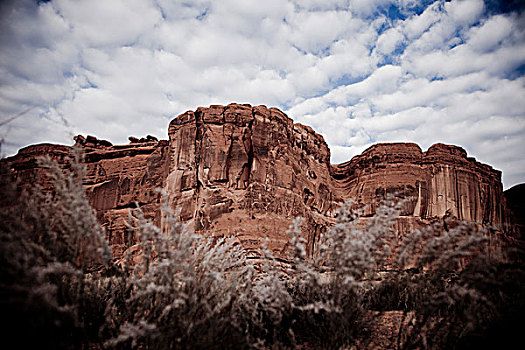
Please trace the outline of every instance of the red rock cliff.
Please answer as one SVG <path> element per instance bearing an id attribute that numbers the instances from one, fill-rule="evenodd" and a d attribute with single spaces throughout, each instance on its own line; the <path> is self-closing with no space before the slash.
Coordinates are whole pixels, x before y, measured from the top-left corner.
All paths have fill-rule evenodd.
<path id="1" fill-rule="evenodd" d="M 300 216 L 305 218 L 305 232 L 308 232 L 310 245 L 314 244 L 320 232 L 327 224 L 339 205 L 334 199 L 330 173 L 330 152 L 322 137 L 308 127 L 297 124 L 277 109 L 234 104 L 227 106 L 213 106 L 186 112 L 172 121 L 169 127 L 169 170 L 165 185 L 172 208 L 180 207 L 182 220 L 193 220 L 195 229 L 222 235 L 236 234 L 248 249 L 260 247 L 265 239 L 269 237 L 269 247 L 277 251 L 283 248 L 288 238 L 285 233 L 293 218 Z"/>
<path id="2" fill-rule="evenodd" d="M 96 210 L 98 218 L 105 228 L 115 256 L 120 257 L 123 251 L 134 242 L 128 242 L 126 225 L 129 208 L 135 208 L 136 202 L 143 208 L 145 215 L 160 223 L 159 208 L 159 197 L 155 189 L 163 186 L 167 171 L 167 141 L 156 141 L 114 146 L 104 142 L 100 143 L 93 137 L 87 137 L 88 142 L 78 142 L 84 149 L 86 169 L 86 176 L 85 180 L 86 192 L 91 204 Z M 66 157 L 71 157 L 71 147 L 58 145 L 42 144 L 21 149 L 16 156 L 7 159 L 17 179 L 23 184 L 31 184 L 36 179 L 44 183 L 44 188 L 51 189 L 51 185 L 44 175 L 45 171 L 37 165 L 36 158 L 46 155 L 58 161 L 60 165 L 67 167 Z"/>
<path id="3" fill-rule="evenodd" d="M 373 215 L 377 199 L 384 198 L 386 193 L 397 193 L 404 197 L 411 198 L 405 207 L 403 215 L 418 218 L 442 217 L 448 209 L 458 219 L 502 228 L 508 221 L 505 212 L 504 198 L 500 172 L 487 165 L 477 162 L 474 158 L 468 157 L 466 151 L 460 147 L 435 143 L 424 153 L 418 145 L 410 143 L 384 143 L 374 145 L 348 162 L 331 167 L 335 185 L 344 200 L 352 198 L 366 205 L 366 214 Z"/>
<path id="4" fill-rule="evenodd" d="M 368 215 L 374 214 L 376 200 L 391 192 L 409 198 L 397 230 L 402 231 L 423 224 L 425 220 L 443 216 L 447 209 L 459 219 L 502 227 L 506 224 L 505 204 L 499 172 L 468 157 L 460 147 L 437 144 L 424 153 L 415 143 L 376 144 L 344 164 L 330 165 L 330 152 L 323 138 L 309 127 L 297 124 L 278 109 L 261 106 L 231 104 L 227 106 L 213 106 L 183 113 L 169 124 L 169 141 L 149 137 L 139 140 L 132 137 L 129 145 L 116 145 L 91 137 L 76 137 L 77 144 L 84 148 L 87 167 L 86 188 L 88 196 L 106 230 L 116 256 L 133 243 L 126 240 L 126 221 L 128 209 L 139 203 L 147 215 L 159 223 L 159 195 L 154 189 L 161 188 L 166 190 L 171 208 L 181 210 L 181 218 L 191 223 L 195 230 L 208 234 L 225 235 L 235 234 L 246 248 L 256 251 L 267 238 L 269 248 L 279 253 L 289 239 L 285 232 L 295 216 L 304 217 L 303 231 L 307 236 L 311 252 L 320 235 L 332 221 L 338 206 L 344 201 L 352 198 L 364 204 Z M 35 145 L 23 149 L 15 156 L 6 160 L 22 183 L 30 183 L 33 177 L 41 178 L 42 171 L 35 162 L 36 156 L 48 154 L 62 163 L 72 148 L 58 145 Z"/>

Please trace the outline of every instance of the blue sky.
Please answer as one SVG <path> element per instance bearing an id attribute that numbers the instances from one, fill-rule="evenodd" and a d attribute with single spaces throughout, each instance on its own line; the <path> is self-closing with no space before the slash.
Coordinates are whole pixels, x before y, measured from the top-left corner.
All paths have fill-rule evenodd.
<path id="1" fill-rule="evenodd" d="M 3 140 L 2 153 L 12 155 L 21 147 L 40 142 L 71 143 L 74 134 L 90 134 L 118 143 L 127 143 L 127 137 L 151 134 L 167 139 L 167 124 L 176 115 L 199 106 L 236 102 L 280 108 L 296 121 L 309 125 L 324 136 L 331 149 L 333 163 L 344 162 L 376 142 L 410 141 L 418 143 L 424 150 L 437 141 L 461 145 L 470 155 L 501 170 L 506 188 L 525 181 L 525 17 L 523 0 L 416 1 L 412 0 L 220 0 L 171 1 L 163 0 L 8 0 L 0 3 L 0 136 Z"/>

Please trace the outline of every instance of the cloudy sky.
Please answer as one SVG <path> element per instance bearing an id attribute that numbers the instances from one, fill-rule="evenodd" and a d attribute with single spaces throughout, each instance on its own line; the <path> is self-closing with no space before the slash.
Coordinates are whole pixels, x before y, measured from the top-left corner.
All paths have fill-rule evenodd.
<path id="1" fill-rule="evenodd" d="M 417 1 L 413 0 L 199 0 L 192 1 L 164 0 L 9 0 L 0 2 L 0 134 L 3 155 L 15 154 L 18 148 L 34 143 L 51 142 L 71 144 L 74 134 L 89 134 L 118 143 L 127 143 L 127 137 L 150 134 L 166 139 L 168 122 L 178 114 L 195 107 L 236 102 L 280 108 L 296 121 L 309 125 L 324 136 L 331 148 L 333 163 L 346 161 L 375 142 L 416 141 L 425 151 L 432 143 L 441 142 L 462 145 L 471 156 L 502 170 L 505 188 L 525 181 L 525 10 L 522 0 Z"/>

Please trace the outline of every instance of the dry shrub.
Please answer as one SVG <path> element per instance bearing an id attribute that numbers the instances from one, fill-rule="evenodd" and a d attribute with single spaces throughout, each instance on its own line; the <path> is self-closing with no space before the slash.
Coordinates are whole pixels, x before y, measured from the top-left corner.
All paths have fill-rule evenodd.
<path id="1" fill-rule="evenodd" d="M 28 191 L 17 189 L 4 162 L 0 163 L 0 187 L 2 195 L 0 202 L 0 249 L 2 309 L 2 328 L 9 342 L 24 347 L 74 348 L 86 343 L 97 342 L 99 329 L 104 322 L 103 312 L 107 294 L 98 281 L 103 278 L 101 273 L 93 274 L 94 270 L 107 271 L 111 269 L 111 252 L 105 239 L 103 230 L 97 222 L 95 215 L 85 196 L 81 181 L 83 167 L 78 160 L 72 160 L 71 172 L 67 177 L 56 163 L 43 159 L 42 166 L 48 167 L 48 175 L 53 181 L 55 190 L 51 193 L 43 190 L 38 184 Z"/>
<path id="2" fill-rule="evenodd" d="M 163 199 L 161 229 L 147 220 L 139 208 L 130 212 L 129 229 L 137 242 L 138 266 L 113 264 L 105 234 L 86 198 L 82 184 L 83 168 L 78 154 L 66 172 L 48 160 L 43 162 L 55 189 L 50 194 L 37 186 L 29 193 L 16 188 L 3 162 L 0 168 L 0 260 L 2 327 L 7 339 L 23 347 L 84 348 L 141 348 L 164 349 L 204 348 L 293 348 L 306 345 L 311 348 L 367 347 L 374 328 L 373 311 L 402 310 L 405 316 L 393 348 L 451 348 L 482 344 L 503 325 L 521 322 L 524 298 L 523 267 L 509 258 L 503 244 L 497 241 L 493 232 L 481 230 L 476 226 L 461 223 L 450 229 L 434 225 L 407 235 L 397 251 L 391 249 L 393 223 L 403 207 L 403 202 L 388 201 L 377 209 L 376 215 L 364 221 L 349 202 L 338 213 L 336 224 L 323 235 L 313 256 L 307 256 L 305 240 L 299 229 L 300 219 L 295 220 L 289 231 L 291 268 L 285 270 L 268 249 L 261 249 L 263 265 L 257 267 L 233 238 L 196 235 L 180 222 Z M 388 263 L 394 263 L 390 272 L 378 282 L 376 272 Z"/>
<path id="3" fill-rule="evenodd" d="M 404 310 L 405 319 L 401 322 L 396 347 L 401 348 L 434 348 L 439 349 L 476 347 L 474 344 L 485 345 L 496 340 L 490 330 L 502 323 L 511 321 L 523 325 L 522 316 L 517 317 L 512 310 L 516 308 L 523 311 L 525 291 L 524 267 L 510 257 L 520 255 L 513 253 L 514 249 L 500 240 L 494 230 L 471 223 L 458 222 L 451 230 L 441 223 L 435 223 L 420 230 L 413 231 L 404 238 L 399 254 L 396 258 L 395 270 L 391 271 L 384 279 L 366 295 L 371 309 L 384 311 L 391 310 Z M 499 339 L 494 345 L 503 341 Z"/>

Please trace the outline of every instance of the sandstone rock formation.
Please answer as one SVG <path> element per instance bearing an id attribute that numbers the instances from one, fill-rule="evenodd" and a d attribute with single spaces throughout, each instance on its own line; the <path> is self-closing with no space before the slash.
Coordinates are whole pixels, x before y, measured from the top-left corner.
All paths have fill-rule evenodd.
<path id="1" fill-rule="evenodd" d="M 98 218 L 105 228 L 115 256 L 120 257 L 125 249 L 134 243 L 128 241 L 127 232 L 128 209 L 136 207 L 136 203 L 142 207 L 145 215 L 159 223 L 160 219 L 159 208 L 160 203 L 158 194 L 155 189 L 162 187 L 167 173 L 167 141 L 162 141 L 124 145 L 106 146 L 106 141 L 88 137 L 93 142 L 83 142 L 79 144 L 83 147 L 86 167 L 86 176 L 84 180 L 87 195 L 91 204 L 96 211 Z M 52 186 L 45 177 L 45 169 L 40 168 L 37 164 L 37 158 L 44 155 L 49 156 L 64 167 L 68 167 L 67 158 L 72 156 L 72 148 L 67 146 L 44 144 L 22 148 L 16 156 L 7 159 L 18 181 L 24 184 L 32 184 L 35 178 L 40 180 L 43 184 L 45 189 L 51 190 Z M 77 144 L 84 138 L 75 137 Z"/>
<path id="2" fill-rule="evenodd" d="M 334 187 L 344 200 L 353 199 L 365 206 L 365 215 L 372 215 L 375 211 L 375 206 L 389 193 L 408 199 L 400 219 L 401 231 L 406 231 L 418 226 L 421 220 L 443 217 L 447 211 L 458 219 L 502 228 L 510 222 L 505 207 L 500 172 L 487 165 L 477 162 L 474 158 L 468 157 L 465 150 L 457 146 L 438 144 L 433 145 L 424 153 L 418 145 L 411 143 L 383 143 L 372 146 L 348 162 L 333 166 Z"/>
<path id="3" fill-rule="evenodd" d="M 172 208 L 180 207 L 182 220 L 194 220 L 194 226 L 197 231 L 213 232 L 218 235 L 236 234 L 248 249 L 260 247 L 265 238 L 269 239 L 269 248 L 276 250 L 282 249 L 288 238 L 285 232 L 294 217 L 300 216 L 306 219 L 305 228 L 309 235 L 310 248 L 314 245 L 319 233 L 327 224 L 337 208 L 338 202 L 334 200 L 330 174 L 329 151 L 323 139 L 310 128 L 297 124 L 278 110 L 246 105 L 230 105 L 203 108 L 187 112 L 172 121 L 169 127 L 169 170 L 165 185 Z"/>
<path id="4" fill-rule="evenodd" d="M 115 145 L 91 136 L 75 138 L 76 144 L 84 149 L 87 172 L 85 183 L 88 196 L 106 230 L 117 257 L 132 244 L 126 237 L 126 221 L 128 210 L 139 203 L 147 215 L 160 223 L 160 200 L 156 187 L 167 191 L 170 207 L 180 210 L 181 219 L 190 223 L 196 231 L 220 236 L 235 234 L 245 247 L 256 252 L 267 238 L 269 248 L 278 254 L 285 248 L 288 237 L 286 231 L 294 218 L 300 216 L 304 218 L 303 229 L 307 237 L 309 254 L 313 251 L 320 234 L 332 223 L 337 209 L 344 200 L 353 199 L 364 205 L 366 214 L 372 215 L 379 199 L 390 193 L 409 198 L 396 230 L 401 233 L 444 215 L 447 210 L 459 219 L 503 228 L 508 221 L 501 181 L 501 173 L 468 157 L 461 147 L 435 144 L 424 153 L 417 144 L 403 143 L 376 144 L 344 164 L 330 165 L 330 152 L 323 138 L 307 126 L 295 123 L 278 109 L 261 106 L 231 104 L 227 106 L 212 106 L 182 113 L 169 124 L 169 140 L 158 140 L 151 136 L 144 138 L 131 137 L 129 145 Z M 65 166 L 64 160 L 72 149 L 67 146 L 45 144 L 26 147 L 15 156 L 6 160 L 22 183 L 30 183 L 32 178 L 42 178 L 42 171 L 35 162 L 37 156 L 48 154 Z"/>

